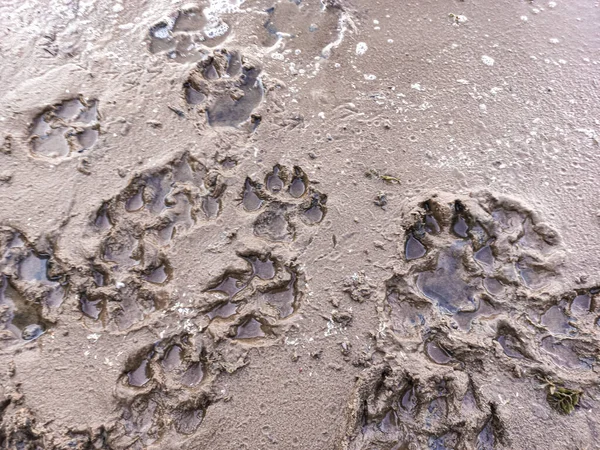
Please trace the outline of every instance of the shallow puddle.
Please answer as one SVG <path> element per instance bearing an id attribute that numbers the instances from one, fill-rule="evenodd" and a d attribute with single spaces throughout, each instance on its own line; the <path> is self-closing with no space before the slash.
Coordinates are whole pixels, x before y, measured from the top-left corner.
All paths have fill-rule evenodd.
<path id="1" fill-rule="evenodd" d="M 565 314 L 564 306 L 560 305 L 555 305 L 548 309 L 541 317 L 541 324 L 547 328 L 551 332 L 555 334 L 559 334 L 572 335 L 577 333 L 577 329 L 570 324 L 570 318 Z"/>
<path id="2" fill-rule="evenodd" d="M 198 385 L 202 380 L 204 376 L 204 372 L 201 362 L 193 363 L 184 374 L 182 378 L 182 384 L 187 385 L 185 386 L 192 387 Z"/>
<path id="3" fill-rule="evenodd" d="M 174 345 L 169 348 L 165 354 L 161 363 L 163 367 L 166 371 L 172 371 L 177 369 L 181 367 L 182 363 L 182 348 L 178 345 Z"/>
<path id="4" fill-rule="evenodd" d="M 221 304 L 209 311 L 207 315 L 211 320 L 217 317 L 222 318 L 227 318 L 233 316 L 237 311 L 238 305 L 230 301 L 226 302 L 228 303 Z"/>
<path id="5" fill-rule="evenodd" d="M 262 300 L 274 307 L 279 311 L 279 318 L 283 319 L 291 315 L 295 311 L 296 295 L 295 289 L 296 279 L 296 274 L 288 269 L 286 269 L 290 275 L 290 280 L 285 287 L 273 289 L 263 293 L 261 296 Z"/>
<path id="6" fill-rule="evenodd" d="M 95 320 L 98 320 L 102 311 L 102 301 L 100 300 L 91 301 L 84 295 L 80 295 L 80 303 L 81 311 L 87 316 Z"/>
<path id="7" fill-rule="evenodd" d="M 152 270 L 149 274 L 144 276 L 144 279 L 151 283 L 161 285 L 168 281 L 170 270 L 168 267 L 164 265 L 164 264 Z"/>

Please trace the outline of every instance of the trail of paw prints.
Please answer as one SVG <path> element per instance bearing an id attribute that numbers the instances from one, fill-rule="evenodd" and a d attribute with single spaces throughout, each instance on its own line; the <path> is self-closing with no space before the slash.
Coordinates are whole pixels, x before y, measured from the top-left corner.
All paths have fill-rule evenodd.
<path id="1" fill-rule="evenodd" d="M 485 404 L 478 394 L 471 381 L 466 375 L 449 370 L 437 375 L 425 375 L 415 367 L 407 370 L 393 369 L 386 365 L 371 368 L 360 377 L 347 405 L 347 420 L 337 446 L 337 450 L 416 450 L 420 449 L 443 450 L 474 448 L 481 450 L 493 450 L 496 445 L 505 441 L 504 427 L 497 414 L 495 404 Z"/>
<path id="2" fill-rule="evenodd" d="M 31 150 L 33 156 L 56 159 L 57 158 L 68 158 L 75 155 L 82 154 L 92 149 L 98 139 L 100 128 L 98 108 L 98 101 L 93 99 L 87 99 L 80 97 L 72 98 L 50 107 L 45 110 L 34 119 L 29 131 Z"/>
<path id="3" fill-rule="evenodd" d="M 117 387 L 118 396 L 123 404 L 123 415 L 117 430 L 111 435 L 119 445 L 131 445 L 133 449 L 160 445 L 171 437 L 180 440 L 197 433 L 212 403 L 221 400 L 213 391 L 214 383 L 223 372 L 231 373 L 248 364 L 248 353 L 251 348 L 281 343 L 301 312 L 304 298 L 304 275 L 296 262 L 293 254 L 278 251 L 278 244 L 286 248 L 294 235 L 291 223 L 296 220 L 295 226 L 316 226 L 325 216 L 325 197 L 312 188 L 309 179 L 300 168 L 288 169 L 277 164 L 260 183 L 247 178 L 237 207 L 240 214 L 255 215 L 253 229 L 256 236 L 275 245 L 273 253 L 249 250 L 237 253 L 231 266 L 207 285 L 202 295 L 180 311 L 185 317 L 182 334 L 163 339 L 150 347 L 142 349 L 131 358 Z M 274 212 L 278 218 L 274 221 L 266 220 L 263 214 Z"/>
<path id="4" fill-rule="evenodd" d="M 51 247 L 41 252 L 19 231 L 10 227 L 0 227 L 0 347 L 35 340 L 51 328 L 55 322 L 58 311 L 68 291 L 68 281 L 59 261 L 54 257 Z"/>
<path id="5" fill-rule="evenodd" d="M 163 289 L 173 276 L 167 255 L 169 248 L 180 234 L 184 234 L 198 223 L 215 219 L 221 212 L 221 199 L 226 187 L 218 170 L 211 170 L 187 154 L 180 157 L 162 167 L 145 172 L 134 178 L 124 190 L 115 197 L 103 203 L 94 219 L 93 227 L 103 235 L 98 253 L 92 260 L 89 276 L 82 282 L 79 296 L 82 311 L 88 318 L 119 330 L 126 330 L 139 323 L 154 312 L 166 307 L 169 302 L 168 291 Z"/>
<path id="6" fill-rule="evenodd" d="M 240 200 L 241 206 L 246 212 L 256 214 L 253 226 L 254 234 L 263 239 L 275 242 L 292 242 L 295 238 L 297 228 L 303 226 L 314 226 L 322 222 L 327 212 L 327 195 L 320 192 L 311 186 L 310 181 L 303 170 L 297 166 L 290 170 L 282 165 L 275 165 L 272 171 L 266 175 L 262 182 L 246 178 Z"/>
<path id="7" fill-rule="evenodd" d="M 183 93 L 189 109 L 205 115 L 209 126 L 221 126 L 238 127 L 244 124 L 251 130 L 255 129 L 260 123 L 260 115 L 252 113 L 263 100 L 264 88 L 260 77 L 261 69 L 258 63 L 233 51 L 222 49 L 206 55 L 191 72 L 183 87 Z"/>

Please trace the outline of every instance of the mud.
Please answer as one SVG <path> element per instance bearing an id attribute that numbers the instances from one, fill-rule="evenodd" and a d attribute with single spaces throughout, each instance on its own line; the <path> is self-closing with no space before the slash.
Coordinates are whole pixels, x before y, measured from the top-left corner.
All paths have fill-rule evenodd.
<path id="1" fill-rule="evenodd" d="M 589 2 L 441 3 L 287 0 L 80 2 L 7 1 L 0 5 L 0 81 L 0 449 L 195 449 L 454 450 L 598 448 L 600 294 L 597 196 L 600 38 L 597 5 Z"/>

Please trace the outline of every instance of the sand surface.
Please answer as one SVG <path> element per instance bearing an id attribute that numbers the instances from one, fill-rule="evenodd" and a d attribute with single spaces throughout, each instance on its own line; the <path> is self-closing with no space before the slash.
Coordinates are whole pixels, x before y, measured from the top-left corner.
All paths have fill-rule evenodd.
<path id="1" fill-rule="evenodd" d="M 208 0 L 188 3 L 176 0 L 2 0 L 0 7 L 0 449 L 321 449 L 326 450 L 599 449 L 600 258 L 598 176 L 600 169 L 600 3 L 586 0 L 526 1 Z"/>

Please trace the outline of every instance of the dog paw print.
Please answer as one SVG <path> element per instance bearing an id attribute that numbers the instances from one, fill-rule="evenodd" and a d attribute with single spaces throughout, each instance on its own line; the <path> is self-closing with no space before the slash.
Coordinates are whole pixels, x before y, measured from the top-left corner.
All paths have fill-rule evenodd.
<path id="1" fill-rule="evenodd" d="M 237 127 L 245 123 L 255 128 L 260 123 L 260 117 L 252 113 L 262 101 L 264 90 L 260 76 L 261 70 L 258 64 L 234 51 L 223 50 L 214 50 L 211 55 L 207 55 L 190 74 L 189 78 L 184 84 L 184 95 L 186 103 L 191 108 L 205 114 L 209 125 L 220 127 L 226 126 Z"/>
<path id="2" fill-rule="evenodd" d="M 215 335 L 248 342 L 257 342 L 261 340 L 276 337 L 280 329 L 299 309 L 302 297 L 302 292 L 299 285 L 301 277 L 296 267 L 290 264 L 284 264 L 269 255 L 248 254 L 239 256 L 246 261 L 247 270 L 239 272 L 226 272 L 209 287 L 206 292 L 211 295 L 206 308 L 206 315 L 210 321 L 209 330 Z"/>
<path id="3" fill-rule="evenodd" d="M 81 97 L 66 100 L 48 108 L 35 118 L 29 132 L 32 154 L 39 157 L 50 158 L 67 158 L 71 156 L 84 153 L 92 148 L 98 139 L 100 127 L 97 100 L 88 100 Z"/>
<path id="4" fill-rule="evenodd" d="M 175 12 L 152 26 L 149 31 L 149 51 L 154 54 L 165 54 L 168 59 L 178 62 L 195 62 L 201 60 L 206 54 L 210 48 L 220 44 L 226 39 L 230 31 L 229 25 L 210 7 L 202 8 L 195 6 L 187 6 Z"/>
<path id="5" fill-rule="evenodd" d="M 597 287 L 569 290 L 559 270 L 563 252 L 559 236 L 532 211 L 513 199 L 499 198 L 489 194 L 467 197 L 459 197 L 440 194 L 421 202 L 406 214 L 406 234 L 400 246 L 403 261 L 386 284 L 386 293 L 381 317 L 384 331 L 382 340 L 390 356 L 399 351 L 411 353 L 413 359 L 429 366 L 451 368 L 458 371 L 481 370 L 479 364 L 485 364 L 487 370 L 503 373 L 511 380 L 513 371 L 533 375 L 542 371 L 584 386 L 590 384 L 600 344 L 595 337 L 598 316 L 596 304 L 600 291 Z M 500 396 L 512 395 L 510 383 L 498 391 Z"/>
<path id="6" fill-rule="evenodd" d="M 38 338 L 51 327 L 57 313 L 57 309 L 61 306 L 66 295 L 68 287 L 66 277 L 51 252 L 38 252 L 22 233 L 12 228 L 2 226 L 0 233 L 0 342 L 5 342 L 9 344 L 21 341 L 30 341 Z"/>
<path id="7" fill-rule="evenodd" d="M 466 376 L 449 373 L 424 377 L 404 370 L 376 367 L 361 376 L 349 401 L 346 417 L 351 418 L 346 425 L 346 437 L 342 447 L 351 450 L 378 448 L 390 450 L 406 448 L 447 449 L 473 448 L 492 449 L 504 440 L 504 430 L 493 404 L 485 407 L 483 401 L 477 397 L 475 386 Z"/>
<path id="8" fill-rule="evenodd" d="M 253 225 L 254 235 L 269 241 L 282 242 L 290 242 L 294 240 L 296 235 L 296 229 L 300 226 L 313 226 L 321 223 L 327 212 L 327 196 L 312 187 L 311 183 L 303 170 L 297 166 L 290 170 L 280 165 L 275 165 L 262 181 L 255 181 L 250 178 L 246 178 L 240 201 L 242 207 L 247 213 L 257 214 Z"/>
<path id="9" fill-rule="evenodd" d="M 211 386 L 216 376 L 209 362 L 210 357 L 200 338 L 185 334 L 163 339 L 150 347 L 141 350 L 128 361 L 123 374 L 117 383 L 117 396 L 123 404 L 123 412 L 117 429 L 111 435 L 112 443 L 121 449 L 133 442 L 144 447 L 158 442 L 171 433 L 182 435 L 191 435 L 196 431 L 202 422 L 210 405 L 213 401 Z"/>
<path id="10" fill-rule="evenodd" d="M 218 171 L 208 169 L 187 153 L 163 166 L 143 173 L 135 177 L 121 193 L 104 203 L 95 215 L 93 227 L 103 235 L 101 245 L 92 265 L 91 274 L 80 294 L 81 311 L 91 320 L 101 320 L 103 324 L 114 322 L 118 329 L 126 329 L 141 321 L 155 310 L 162 309 L 169 301 L 162 287 L 173 277 L 167 254 L 175 238 L 184 233 L 199 222 L 212 220 L 219 216 L 221 209 L 221 197 L 226 188 Z"/>

